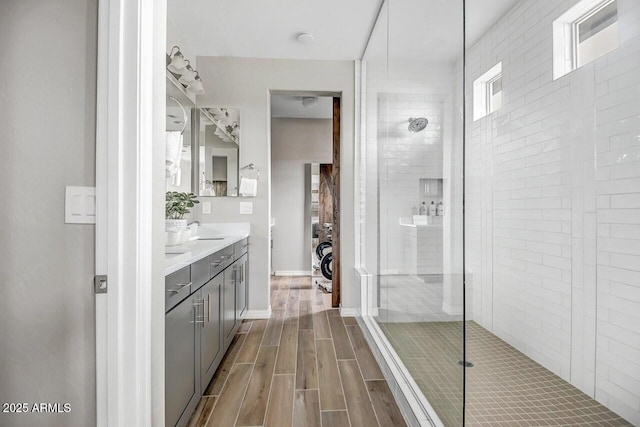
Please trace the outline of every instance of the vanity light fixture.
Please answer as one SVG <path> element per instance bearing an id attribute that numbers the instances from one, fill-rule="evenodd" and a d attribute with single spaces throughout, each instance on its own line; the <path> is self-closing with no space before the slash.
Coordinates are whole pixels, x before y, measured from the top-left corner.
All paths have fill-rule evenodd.
<path id="1" fill-rule="evenodd" d="M 179 82 L 191 93 L 195 95 L 202 94 L 205 92 L 202 82 L 197 71 L 192 68 L 189 60 L 185 59 L 178 46 L 174 46 L 171 50 L 168 56 L 168 63 L 166 67 L 168 71 L 175 75 Z"/>
<path id="2" fill-rule="evenodd" d="M 167 69 L 173 73 L 178 74 L 182 74 L 185 70 L 188 64 L 188 61 L 186 61 L 178 46 L 174 46 L 171 50 L 169 54 L 170 62 L 167 66 Z"/>

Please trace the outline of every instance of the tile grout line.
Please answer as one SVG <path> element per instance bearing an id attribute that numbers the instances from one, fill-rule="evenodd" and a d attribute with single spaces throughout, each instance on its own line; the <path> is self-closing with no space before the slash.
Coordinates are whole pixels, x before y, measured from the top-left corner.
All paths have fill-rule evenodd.
<path id="1" fill-rule="evenodd" d="M 257 361 L 260 350 L 261 345 L 258 346 L 258 351 L 254 360 L 253 366 L 243 394 L 243 399 L 242 397 L 241 402 L 233 424 L 234 426 L 237 424 L 240 412 L 243 404 L 245 400 L 248 389 L 248 387 L 254 372 L 255 372 L 255 365 Z M 260 343 L 262 343 L 266 334 L 266 324 L 265 326 L 265 330 L 263 330 L 262 335 L 263 333 Z M 243 347 L 246 342 L 246 338 L 244 343 L 243 341 Z"/>
<path id="2" fill-rule="evenodd" d="M 205 425 L 205 427 L 208 423 L 214 411 L 217 406 L 223 391 L 225 388 L 228 381 L 229 375 L 227 375 L 220 390 L 220 392 L 217 396 L 213 406 L 206 420 Z M 231 364 L 231 368 L 229 370 L 229 374 L 233 368 L 236 364 L 235 361 L 236 361 L 239 354 L 246 341 L 246 337 L 241 346 L 238 350 L 238 352 L 235 356 Z M 214 371 L 214 375 L 215 377 L 215 373 Z M 210 381 L 213 381 L 213 377 L 212 380 Z M 253 321 L 252 324 L 253 326 Z"/>
<path id="3" fill-rule="evenodd" d="M 284 322 L 281 328 L 280 335 L 278 342 L 274 364 L 271 376 L 271 381 L 264 415 L 262 425 L 266 424 L 267 418 L 269 411 L 269 403 L 271 403 L 271 398 L 274 380 L 275 376 L 275 372 L 278 356 L 280 352 L 280 343 L 282 338 Z M 286 313 L 288 303 L 285 303 L 284 313 Z M 287 296 L 287 302 L 289 297 L 290 289 L 288 289 Z M 264 340 L 264 335 L 263 338 Z M 295 381 L 295 376 L 294 379 Z"/>
<path id="4" fill-rule="evenodd" d="M 345 328 L 345 332 L 349 340 L 352 349 L 354 353 L 356 363 L 358 367 L 359 372 L 369 399 L 369 402 L 373 410 L 378 426 L 380 426 L 380 420 L 372 400 L 371 395 L 367 386 L 367 383 L 362 372 L 359 361 L 357 358 L 356 351 L 354 346 L 350 335 L 346 329 L 346 324 L 345 326 L 344 321 L 341 316 L 342 322 Z"/>
<path id="5" fill-rule="evenodd" d="M 350 427 L 352 426 L 351 417 L 349 413 L 348 406 L 346 399 L 346 394 L 343 383 L 342 377 L 339 366 L 339 362 L 337 358 L 337 352 L 335 348 L 335 342 L 333 337 L 333 333 L 329 324 L 329 332 L 331 336 L 331 340 L 332 346 L 333 351 L 336 362 L 337 371 L 340 382 L 340 386 L 342 390 L 343 398 L 345 405 L 345 411 L 346 411 Z M 327 318 L 327 322 L 329 323 L 328 314 L 325 310 L 325 315 Z"/>

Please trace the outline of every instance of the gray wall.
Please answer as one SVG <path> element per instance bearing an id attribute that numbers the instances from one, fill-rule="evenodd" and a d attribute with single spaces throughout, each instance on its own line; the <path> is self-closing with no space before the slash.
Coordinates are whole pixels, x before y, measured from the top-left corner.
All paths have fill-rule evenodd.
<path id="1" fill-rule="evenodd" d="M 249 311 L 263 313 L 270 308 L 269 291 L 269 225 L 272 206 L 270 199 L 270 168 L 271 148 L 270 91 L 304 91 L 341 93 L 341 142 L 342 146 L 341 167 L 341 236 L 342 240 L 341 259 L 342 307 L 354 308 L 353 287 L 355 248 L 353 191 L 354 175 L 354 105 L 355 73 L 353 61 L 261 59 L 200 56 L 198 60 L 198 72 L 204 82 L 206 93 L 198 97 L 198 105 L 203 106 L 223 106 L 240 109 L 241 135 L 240 140 L 240 166 L 253 163 L 261 170 L 257 198 L 200 198 L 212 202 L 212 214 L 204 216 L 201 212 L 202 203 L 197 207 L 196 216 L 201 222 L 251 222 Z M 239 215 L 239 202 L 253 201 L 254 206 L 253 215 Z"/>
<path id="2" fill-rule="evenodd" d="M 305 217 L 305 193 L 310 190 L 305 184 L 305 163 L 332 163 L 332 119 L 273 118 L 271 124 L 271 134 L 272 154 L 271 158 L 272 178 L 272 215 L 275 224 L 273 228 L 273 267 L 276 272 L 290 272 L 311 271 L 311 250 L 310 235 L 305 235 L 306 223 L 311 220 Z"/>
<path id="3" fill-rule="evenodd" d="M 94 186 L 95 172 L 95 114 L 97 27 L 97 0 L 20 1 L 0 0 L 0 37 L 3 55 L 0 67 L 0 179 L 3 187 L 3 200 L 0 204 L 0 339 L 0 402 L 53 403 L 71 403 L 71 412 L 67 414 L 0 414 L 0 426 L 90 426 L 95 424 L 95 330 L 94 301 L 91 285 L 94 272 L 94 225 L 64 225 L 64 189 L 66 185 Z"/>

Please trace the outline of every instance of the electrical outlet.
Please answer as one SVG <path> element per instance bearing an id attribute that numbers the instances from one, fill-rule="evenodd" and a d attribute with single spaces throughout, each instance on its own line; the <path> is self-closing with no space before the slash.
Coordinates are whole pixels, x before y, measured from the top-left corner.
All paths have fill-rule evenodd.
<path id="1" fill-rule="evenodd" d="M 209 202 L 203 202 L 202 205 L 202 213 L 205 214 L 211 214 L 211 203 Z"/>

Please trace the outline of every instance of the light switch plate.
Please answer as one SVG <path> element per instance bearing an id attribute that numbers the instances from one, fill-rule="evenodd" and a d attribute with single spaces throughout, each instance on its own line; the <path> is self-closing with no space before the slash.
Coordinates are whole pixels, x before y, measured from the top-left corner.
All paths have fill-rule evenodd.
<path id="1" fill-rule="evenodd" d="M 96 191 L 95 187 L 67 186 L 65 189 L 65 223 L 70 224 L 96 224 Z"/>
<path id="2" fill-rule="evenodd" d="M 211 214 L 211 202 L 203 202 L 202 205 L 202 213 L 205 214 Z"/>
<path id="3" fill-rule="evenodd" d="M 240 202 L 240 214 L 253 214 L 253 202 Z"/>

